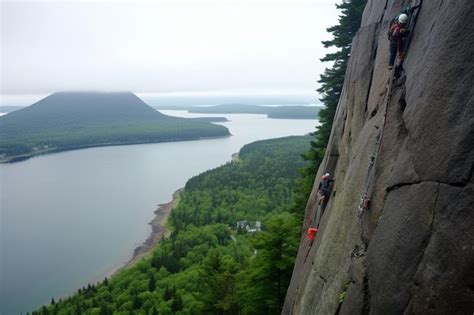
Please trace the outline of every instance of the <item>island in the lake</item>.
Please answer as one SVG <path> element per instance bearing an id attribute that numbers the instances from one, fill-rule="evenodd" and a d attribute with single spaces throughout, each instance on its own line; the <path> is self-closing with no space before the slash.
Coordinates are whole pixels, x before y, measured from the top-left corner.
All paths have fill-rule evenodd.
<path id="1" fill-rule="evenodd" d="M 188 140 L 226 136 L 231 135 L 226 127 L 210 123 L 209 120 L 190 119 L 167 116 L 150 107 L 134 94 L 129 92 L 115 92 L 111 93 L 95 92 L 60 92 L 51 95 L 29 106 L 0 117 L 0 162 L 5 162 L 28 158 L 34 155 L 89 147 Z"/>
<path id="2" fill-rule="evenodd" d="M 320 106 L 308 106 L 298 105 L 288 106 L 290 105 L 282 106 L 265 106 L 259 105 L 237 104 L 221 104 L 223 105 L 203 106 L 154 106 L 158 110 L 170 109 L 179 110 L 186 110 L 191 113 L 212 114 L 266 114 L 268 118 L 279 119 L 317 119 L 318 113 L 321 108 Z"/>
<path id="3" fill-rule="evenodd" d="M 228 122 L 229 120 L 225 117 L 193 117 L 195 118 L 190 118 L 197 121 L 210 122 L 214 123 L 215 122 Z"/>

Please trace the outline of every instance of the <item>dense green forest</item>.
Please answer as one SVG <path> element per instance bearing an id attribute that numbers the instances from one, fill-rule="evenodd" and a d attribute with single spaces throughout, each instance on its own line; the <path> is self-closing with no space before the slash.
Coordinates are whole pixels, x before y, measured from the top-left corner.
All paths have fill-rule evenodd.
<path id="1" fill-rule="evenodd" d="M 157 109 L 173 109 L 186 110 L 191 113 L 223 114 L 225 113 L 230 114 L 266 114 L 268 118 L 281 119 L 317 119 L 318 113 L 320 107 L 314 106 L 265 106 L 241 104 L 222 104 L 224 105 L 206 106 L 180 106 L 176 107 L 166 106 L 158 106 Z"/>
<path id="2" fill-rule="evenodd" d="M 297 184 L 294 210 L 299 213 L 299 220 L 303 219 L 305 206 L 313 186 L 315 175 L 324 156 L 331 132 L 335 113 L 342 91 L 347 64 L 350 55 L 352 39 L 360 27 L 362 16 L 367 0 L 352 0 L 350 1 L 344 1 L 336 6 L 341 12 L 339 19 L 339 24 L 328 28 L 327 31 L 333 35 L 333 39 L 327 41 L 323 41 L 323 45 L 327 48 L 332 47 L 335 51 L 326 55 L 321 61 L 328 62 L 332 62 L 332 67 L 325 69 L 324 73 L 320 75 L 320 87 L 317 91 L 320 93 L 321 97 L 320 101 L 324 104 L 324 108 L 319 111 L 319 120 L 320 124 L 312 134 L 313 138 L 310 149 L 302 157 L 309 162 L 305 167 L 300 170 L 301 178 Z"/>
<path id="3" fill-rule="evenodd" d="M 33 154 L 47 151 L 64 150 L 93 146 L 168 141 L 185 140 L 229 135 L 227 128 L 203 121 L 166 116 L 158 112 L 131 93 L 81 93 L 65 92 L 53 94 L 28 107 L 10 113 L 0 118 L 0 154 L 4 157 Z"/>
<path id="4" fill-rule="evenodd" d="M 294 214 L 289 212 L 293 199 L 293 189 L 298 176 L 297 169 L 304 165 L 301 154 L 309 149 L 311 136 L 300 136 L 261 141 L 244 146 L 239 153 L 239 158 L 220 167 L 198 175 L 187 182 L 178 205 L 172 212 L 169 222 L 172 232 L 169 237 L 162 239 L 151 255 L 103 282 L 81 288 L 73 296 L 60 300 L 52 300 L 50 305 L 37 310 L 33 314 L 279 314 L 291 276 L 300 234 L 300 229 Z M 261 232 L 249 233 L 242 227 L 237 228 L 237 221 L 262 221 Z"/>

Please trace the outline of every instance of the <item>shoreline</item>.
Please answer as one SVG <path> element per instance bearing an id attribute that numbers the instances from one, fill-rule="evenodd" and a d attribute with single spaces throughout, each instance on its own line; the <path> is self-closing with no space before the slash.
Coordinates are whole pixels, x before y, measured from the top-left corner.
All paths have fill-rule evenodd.
<path id="1" fill-rule="evenodd" d="M 27 160 L 34 157 L 50 154 L 59 153 L 78 150 L 85 149 L 116 146 L 132 145 L 147 144 L 153 144 L 175 142 L 195 141 L 204 140 L 208 140 L 224 138 L 230 137 L 233 135 L 229 132 L 227 135 L 217 136 L 204 137 L 200 137 L 185 139 L 168 139 L 157 141 L 143 141 L 108 143 L 102 143 L 86 145 L 81 145 L 68 147 L 58 148 L 52 148 L 40 150 L 20 155 L 4 157 L 0 157 L 0 164 L 4 164 L 15 163 Z"/>
<path id="2" fill-rule="evenodd" d="M 173 208 L 178 204 L 180 197 L 181 192 L 184 190 L 184 187 L 175 191 L 172 196 L 172 200 L 166 203 L 159 204 L 157 208 L 154 212 L 155 216 L 148 224 L 151 226 L 152 230 L 146 240 L 142 244 L 135 248 L 133 253 L 133 257 L 111 274 L 111 277 L 122 270 L 134 265 L 137 262 L 151 253 L 156 244 L 165 236 L 170 232 L 166 226 L 166 223 Z"/>
<path id="3" fill-rule="evenodd" d="M 237 162 L 237 163 L 241 161 L 240 159 L 239 152 L 235 152 L 237 153 L 233 153 L 231 156 L 231 162 Z"/>

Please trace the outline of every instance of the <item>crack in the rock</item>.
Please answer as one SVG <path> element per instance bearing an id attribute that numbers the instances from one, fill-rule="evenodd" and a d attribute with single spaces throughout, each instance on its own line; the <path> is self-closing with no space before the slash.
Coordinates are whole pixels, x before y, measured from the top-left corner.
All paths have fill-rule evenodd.
<path id="1" fill-rule="evenodd" d="M 365 107 L 364 116 L 367 112 L 368 104 L 372 89 L 375 67 L 372 67 L 370 75 L 368 89 L 366 98 L 365 103 Z M 372 59 L 372 65 L 376 64 L 375 63 L 375 60 L 377 56 L 378 46 L 378 39 L 380 31 L 379 27 L 376 27 L 375 33 L 373 39 L 373 46 L 374 44 Z"/>
<path id="2" fill-rule="evenodd" d="M 382 12 L 383 12 L 380 19 L 379 23 L 382 23 L 385 16 L 385 13 L 387 8 L 388 2 L 388 0 L 386 0 L 384 8 Z"/>
<path id="3" fill-rule="evenodd" d="M 363 308 L 362 313 L 365 314 L 369 314 L 370 312 L 370 304 L 371 296 L 369 287 L 369 283 L 368 274 L 366 273 L 363 279 L 363 289 L 362 287 L 363 293 Z"/>
<path id="4" fill-rule="evenodd" d="M 409 306 L 412 299 L 412 289 L 416 284 L 415 279 L 418 273 L 419 269 L 424 257 L 429 244 L 430 244 L 433 233 L 435 218 L 436 214 L 436 210 L 438 203 L 440 192 L 440 188 L 442 183 L 438 183 L 438 185 L 436 193 L 436 197 L 434 201 L 432 211 L 429 232 L 423 243 L 421 247 L 422 248 L 421 252 L 422 252 L 416 264 L 417 268 L 413 275 L 412 283 L 409 288 L 408 292 L 410 296 L 407 300 L 406 305 L 401 309 L 404 309 L 404 313 Z"/>
<path id="5" fill-rule="evenodd" d="M 324 283 L 327 283 L 327 279 L 322 276 L 323 275 L 318 274 L 319 278 L 322 280 L 323 280 Z"/>
<path id="6" fill-rule="evenodd" d="M 469 182 L 470 181 L 464 182 L 452 182 L 452 183 L 440 181 L 428 180 L 417 180 L 419 181 L 407 182 L 403 182 L 395 184 L 385 188 L 385 189 L 387 193 L 405 186 L 416 185 L 423 183 L 435 183 L 442 184 L 454 187 L 463 188 L 467 186 Z"/>

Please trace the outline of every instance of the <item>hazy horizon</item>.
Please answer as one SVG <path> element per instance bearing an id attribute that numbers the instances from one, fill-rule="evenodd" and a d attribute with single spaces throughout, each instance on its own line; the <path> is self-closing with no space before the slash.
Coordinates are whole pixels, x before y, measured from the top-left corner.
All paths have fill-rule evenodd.
<path id="1" fill-rule="evenodd" d="M 130 91 L 140 95 L 158 94 L 172 97 L 187 96 L 279 96 L 286 95 L 300 99 L 313 99 L 317 102 L 317 79 L 327 65 L 319 61 L 328 51 L 320 42 L 331 38 L 325 29 L 337 23 L 338 12 L 335 6 L 336 0 L 309 1 L 227 0 L 170 1 L 166 0 L 116 1 L 61 0 L 57 1 L 17 1 L 7 0 L 1 2 L 1 58 L 0 105 L 28 105 L 52 92 L 85 90 L 104 91 Z"/>
<path id="2" fill-rule="evenodd" d="M 189 92 L 181 93 L 134 93 L 146 103 L 152 106 L 164 105 L 169 106 L 200 105 L 216 105 L 233 103 L 255 105 L 321 105 L 316 94 L 247 94 L 222 93 L 198 92 L 193 93 Z M 45 94 L 19 95 L 3 95 L 0 99 L 0 106 L 29 106 L 53 93 Z M 87 91 L 57 91 L 60 92 L 132 92 L 130 91 Z"/>

